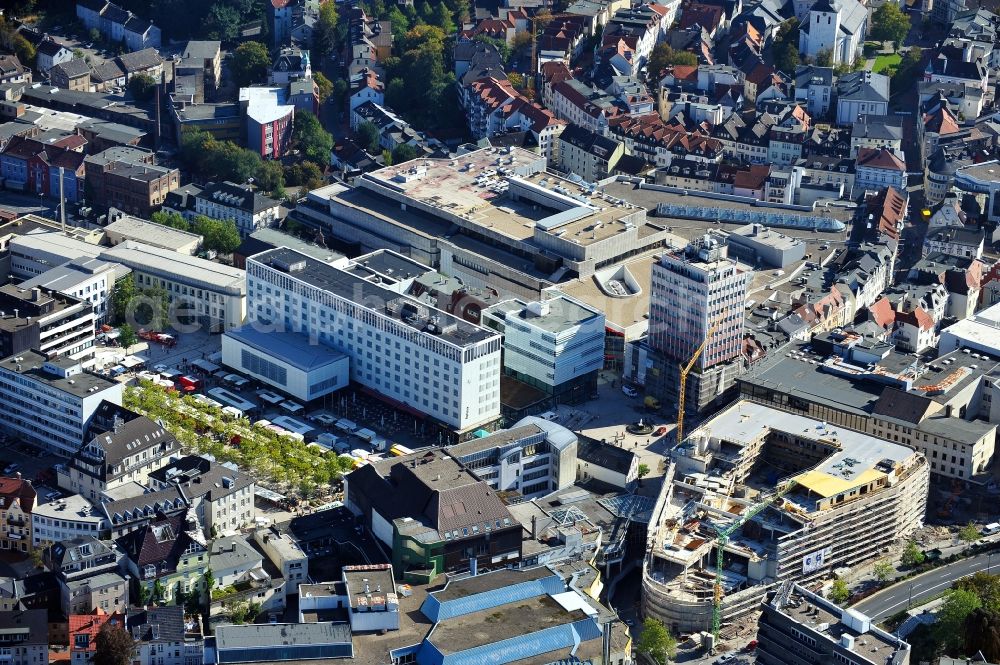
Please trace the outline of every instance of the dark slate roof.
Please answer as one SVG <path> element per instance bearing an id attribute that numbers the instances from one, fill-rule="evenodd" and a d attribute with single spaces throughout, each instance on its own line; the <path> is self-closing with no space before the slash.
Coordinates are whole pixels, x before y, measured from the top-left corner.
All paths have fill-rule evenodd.
<path id="1" fill-rule="evenodd" d="M 94 559 L 111 554 L 112 550 L 107 544 L 91 536 L 82 536 L 71 539 L 61 541 L 50 546 L 49 550 L 51 563 L 60 570 L 65 565 L 71 565 L 86 559 Z"/>
<path id="2" fill-rule="evenodd" d="M 184 495 L 189 501 L 195 498 L 204 496 L 212 502 L 251 485 L 253 480 L 247 473 L 236 471 L 213 461 L 194 455 L 189 455 L 150 473 L 150 477 L 162 483 L 174 483 L 179 485 Z"/>
<path id="3" fill-rule="evenodd" d="M 137 565 L 141 576 L 143 567 L 154 564 L 157 568 L 157 573 L 175 571 L 180 556 L 193 541 L 190 535 L 184 529 L 184 516 L 178 515 L 164 518 L 145 525 L 121 538 L 117 541 L 124 551 Z"/>
<path id="4" fill-rule="evenodd" d="M 22 645 L 48 645 L 48 612 L 44 609 L 33 609 L 31 610 L 16 610 L 0 612 L 0 633 L 8 634 L 28 628 L 28 639 L 17 644 Z"/>
<path id="5" fill-rule="evenodd" d="M 80 77 L 90 72 L 90 67 L 84 59 L 77 58 L 72 60 L 55 65 L 51 71 L 54 72 L 58 71 L 69 79 Z"/>
<path id="6" fill-rule="evenodd" d="M 188 504 L 178 487 L 172 486 L 165 489 L 146 493 L 113 501 L 101 503 L 100 507 L 113 526 L 154 519 L 159 515 L 175 515 L 187 509 Z"/>
<path id="7" fill-rule="evenodd" d="M 517 523 L 496 494 L 486 482 L 480 481 L 440 450 L 418 452 L 372 465 L 366 465 L 348 475 L 350 487 L 367 498 L 386 520 L 410 517 L 438 531 L 443 539 L 445 532 L 452 532 L 452 538 L 459 539 L 473 535 L 472 526 L 488 522 L 492 525 L 497 522 L 506 527 Z"/>
<path id="8" fill-rule="evenodd" d="M 586 437 L 578 437 L 577 459 L 621 474 L 627 474 L 635 457 L 635 453 L 614 445 Z"/>
<path id="9" fill-rule="evenodd" d="M 104 452 L 106 465 L 110 467 L 119 464 L 127 457 L 142 451 L 163 447 L 167 442 L 176 441 L 175 436 L 159 424 L 145 417 L 134 414 L 129 419 L 127 410 L 124 414 L 120 412 L 112 415 L 107 429 L 91 427 L 91 441 L 96 442 Z M 112 410 L 105 406 L 104 410 Z M 102 425 L 108 421 L 101 421 Z"/>
<path id="10" fill-rule="evenodd" d="M 115 4 L 109 3 L 102 15 L 102 17 L 114 23 L 124 25 L 128 20 L 131 14 Z"/>
<path id="11" fill-rule="evenodd" d="M 121 78 L 125 76 L 125 72 L 117 62 L 113 60 L 106 60 L 99 65 L 93 68 L 91 72 L 91 80 L 96 83 L 101 83 Z"/>
<path id="12" fill-rule="evenodd" d="M 914 424 L 921 422 L 928 414 L 932 401 L 926 397 L 902 391 L 892 387 L 886 387 L 876 402 L 873 409 L 873 415 L 882 416 Z"/>
<path id="13" fill-rule="evenodd" d="M 39 43 L 37 47 L 37 52 L 43 54 L 54 57 L 61 51 L 67 48 L 51 39 L 45 39 Z"/>
<path id="14" fill-rule="evenodd" d="M 164 62 L 155 48 L 147 48 L 142 50 L 121 55 L 117 59 L 120 65 L 125 72 L 134 72 L 141 71 L 152 68 Z"/>
<path id="15" fill-rule="evenodd" d="M 183 642 L 185 633 L 183 620 L 184 608 L 179 605 L 162 607 L 134 608 L 129 612 L 128 621 L 129 630 L 136 641 L 147 642 Z"/>
<path id="16" fill-rule="evenodd" d="M 108 4 L 108 0 L 78 0 L 77 5 L 91 10 L 98 13 L 102 12 Z"/>
<path id="17" fill-rule="evenodd" d="M 279 205 L 278 201 L 251 191 L 232 182 L 223 182 L 219 183 L 211 183 L 196 197 L 219 204 L 253 213 L 257 213 Z"/>
<path id="18" fill-rule="evenodd" d="M 570 125 L 559 135 L 559 139 L 601 159 L 608 160 L 619 146 L 619 142 L 583 128 L 577 125 Z"/>

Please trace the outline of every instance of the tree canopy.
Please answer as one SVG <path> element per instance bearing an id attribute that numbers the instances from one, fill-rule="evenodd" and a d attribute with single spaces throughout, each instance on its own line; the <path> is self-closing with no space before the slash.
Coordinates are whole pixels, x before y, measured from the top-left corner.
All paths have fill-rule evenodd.
<path id="1" fill-rule="evenodd" d="M 697 57 L 694 53 L 673 49 L 668 43 L 660 43 L 654 47 L 647 64 L 647 80 L 654 82 L 658 82 L 663 71 L 667 66 L 674 65 L 697 65 L 698 61 Z"/>
<path id="2" fill-rule="evenodd" d="M 199 215 L 192 222 L 192 232 L 204 237 L 203 248 L 213 250 L 221 254 L 231 254 L 241 243 L 241 238 L 238 230 L 233 220 L 217 220 Z"/>
<path id="3" fill-rule="evenodd" d="M 893 43 L 894 48 L 903 42 L 910 30 L 910 17 L 895 3 L 887 2 L 876 9 L 872 16 L 872 23 L 871 36 L 880 41 L 889 41 Z"/>
<path id="4" fill-rule="evenodd" d="M 359 143 L 362 147 L 370 153 L 375 154 L 379 148 L 380 136 L 378 127 L 369 121 L 363 121 L 358 125 L 357 132 Z"/>
<path id="5" fill-rule="evenodd" d="M 182 137 L 180 156 L 183 163 L 190 171 L 206 179 L 225 180 L 240 183 L 245 182 L 252 177 L 256 177 L 262 166 L 262 161 L 257 153 L 241 147 L 230 141 L 217 141 L 209 134 L 199 131 L 185 133 Z"/>
<path id="6" fill-rule="evenodd" d="M 310 113 L 299 113 L 294 117 L 293 136 L 293 141 L 298 148 L 309 160 L 322 165 L 329 164 L 333 143 L 332 136 L 322 126 L 318 119 Z"/>
<path id="7" fill-rule="evenodd" d="M 134 75 L 129 79 L 128 88 L 134 99 L 138 101 L 149 101 L 153 96 L 155 91 L 156 81 L 152 76 L 141 72 L 140 74 Z"/>
<path id="8" fill-rule="evenodd" d="M 313 79 L 317 87 L 317 92 L 320 104 L 324 104 L 333 92 L 334 90 L 334 85 L 322 72 L 316 71 L 313 74 Z"/>
<path id="9" fill-rule="evenodd" d="M 94 665 L 129 665 L 135 650 L 135 642 L 129 633 L 118 623 L 106 622 L 96 636 L 95 653 L 92 661 Z"/>
<path id="10" fill-rule="evenodd" d="M 974 592 L 961 589 L 954 589 L 946 595 L 945 600 L 938 613 L 935 629 L 938 636 L 948 653 L 957 653 L 964 647 L 963 630 L 966 620 L 972 612 L 982 606 L 982 601 Z"/>
<path id="11" fill-rule="evenodd" d="M 270 55 L 266 46 L 260 42 L 250 41 L 242 44 L 236 49 L 233 56 L 232 69 L 234 80 L 238 87 L 245 87 L 255 83 L 261 83 L 266 79 L 271 63 Z"/>
<path id="12" fill-rule="evenodd" d="M 645 654 L 656 663 L 664 665 L 676 655 L 677 640 L 664 625 L 661 621 L 653 618 L 646 618 L 635 649 Z"/>
<path id="13" fill-rule="evenodd" d="M 320 11 L 313 32 L 313 55 L 318 63 L 322 62 L 325 57 L 335 52 L 339 34 L 338 30 L 339 16 L 334 2 L 326 2 L 320 6 Z"/>
<path id="14" fill-rule="evenodd" d="M 408 144 L 399 144 L 393 150 L 391 154 L 393 164 L 400 164 L 415 159 L 418 155 L 417 150 Z"/>

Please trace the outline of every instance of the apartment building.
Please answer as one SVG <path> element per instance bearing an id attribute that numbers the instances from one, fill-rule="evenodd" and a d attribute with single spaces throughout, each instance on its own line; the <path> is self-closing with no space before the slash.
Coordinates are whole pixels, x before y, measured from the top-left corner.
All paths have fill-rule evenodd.
<path id="1" fill-rule="evenodd" d="M 536 498 L 567 487 L 574 483 L 576 470 L 577 436 L 565 427 L 536 416 L 529 416 L 517 422 L 510 428 L 485 437 L 470 440 L 445 448 L 448 454 L 497 491 L 513 492 L 526 499 Z"/>
<path id="2" fill-rule="evenodd" d="M 31 541 L 34 548 L 46 547 L 50 544 L 87 536 L 100 537 L 105 530 L 103 514 L 95 508 L 93 504 L 78 494 L 73 494 L 65 497 L 40 502 L 30 517 L 32 525 Z"/>
<path id="3" fill-rule="evenodd" d="M 46 547 L 43 553 L 43 560 L 59 581 L 61 608 L 65 616 L 91 613 L 99 609 L 107 613 L 124 612 L 128 605 L 128 594 L 127 583 L 119 570 L 120 550 L 99 539 L 97 532 L 92 535 L 76 536 L 70 539 L 57 541 Z"/>
<path id="4" fill-rule="evenodd" d="M 136 644 L 135 665 L 201 665 L 205 661 L 204 640 L 199 619 L 187 616 L 185 608 L 178 606 L 156 607 L 135 608 L 129 613 L 127 628 Z"/>
<path id="5" fill-rule="evenodd" d="M 266 251 L 247 259 L 248 321 L 280 331 L 301 333 L 348 356 L 351 379 L 397 403 L 404 404 L 427 415 L 447 429 L 465 432 L 494 422 L 499 416 L 499 392 L 501 335 L 387 288 L 351 265 L 340 268 L 286 248 Z M 261 353 L 259 361 L 265 368 L 270 361 Z"/>
<path id="6" fill-rule="evenodd" d="M 100 258 L 121 264 L 131 269 L 137 286 L 143 287 L 160 286 L 167 292 L 172 310 L 186 313 L 213 331 L 229 330 L 242 324 L 246 313 L 246 279 L 244 271 L 211 261 L 132 241 L 127 241 L 102 252 Z"/>
<path id="7" fill-rule="evenodd" d="M 557 293 L 543 301 L 526 302 L 514 299 L 502 302 L 492 306 L 482 312 L 483 325 L 503 333 L 503 370 L 505 374 L 542 390 L 558 402 L 576 402 L 588 399 L 597 388 L 597 374 L 603 366 L 605 315 L 597 309 L 562 294 Z"/>
<path id="8" fill-rule="evenodd" d="M 911 447 L 926 456 L 932 479 L 948 484 L 961 480 L 971 489 L 990 480 L 984 473 L 995 457 L 997 422 L 990 422 L 988 410 L 980 405 L 983 376 L 998 363 L 978 353 L 949 352 L 929 363 L 913 365 L 912 358 L 891 351 L 890 345 L 873 345 L 851 331 L 833 331 L 813 341 L 809 353 L 798 345 L 788 354 L 761 363 L 752 375 L 743 375 L 737 380 L 742 398 L 801 415 L 824 420 L 833 426 L 847 428 Z"/>
<path id="9" fill-rule="evenodd" d="M 574 125 L 570 125 L 559 136 L 558 163 L 560 170 L 580 176 L 587 182 L 595 183 L 610 176 L 624 153 L 624 144 Z"/>
<path id="10" fill-rule="evenodd" d="M 827 577 L 836 568 L 872 560 L 922 525 L 926 507 L 930 467 L 923 455 L 904 445 L 742 399 L 704 423 L 671 453 L 671 475 L 657 500 L 648 532 L 648 548 L 643 573 L 643 616 L 654 616 L 679 633 L 711 629 L 716 590 L 715 533 L 742 513 L 760 507 L 723 545 L 727 565 L 722 576 L 722 621 L 732 621 L 757 609 L 772 582 L 811 581 Z M 774 483 L 759 472 L 759 462 L 785 475 Z"/>
<path id="11" fill-rule="evenodd" d="M 91 355 L 95 340 L 95 317 L 92 303 L 42 287 L 34 286 L 28 289 L 8 284 L 0 288 L 0 356 L 4 357 L 33 349 L 45 354 L 79 358 Z"/>
<path id="12" fill-rule="evenodd" d="M 195 210 L 196 214 L 219 220 L 233 220 L 242 236 L 246 236 L 262 228 L 274 225 L 279 220 L 280 202 L 255 192 L 249 188 L 229 182 L 209 183 L 201 192 L 195 195 Z"/>
<path id="13" fill-rule="evenodd" d="M 218 535 L 230 535 L 254 524 L 256 516 L 253 497 L 256 484 L 251 476 L 231 464 L 221 464 L 199 456 L 187 456 L 170 463 L 149 474 L 148 486 L 156 491 L 172 486 L 178 487 L 198 516 L 200 524 L 210 533 Z"/>
<path id="14" fill-rule="evenodd" d="M 37 496 L 30 480 L 22 479 L 18 473 L 16 477 L 0 478 L 0 550 L 12 550 L 22 552 L 28 552 L 31 548 L 32 513 L 34 509 Z"/>
<path id="15" fill-rule="evenodd" d="M 180 451 L 181 445 L 174 436 L 160 424 L 113 403 L 105 402 L 96 409 L 89 427 L 85 444 L 57 469 L 57 482 L 59 487 L 97 503 L 103 493 L 130 483 L 145 485 L 151 473 L 166 464 L 171 455 Z"/>
<path id="16" fill-rule="evenodd" d="M 92 416 L 103 401 L 121 404 L 123 388 L 122 384 L 85 371 L 79 361 L 66 358 L 49 358 L 33 349 L 5 358 L 0 363 L 0 402 L 6 407 L 0 411 L 0 429 L 58 453 L 68 455 L 74 454 L 84 442 L 88 425 Z"/>
<path id="17" fill-rule="evenodd" d="M 247 147 L 256 152 L 263 158 L 279 159 L 284 156 L 291 142 L 292 128 L 295 107 L 287 103 L 287 89 L 283 87 L 252 87 L 239 89 L 239 102 L 242 113 L 245 119 Z"/>
<path id="18" fill-rule="evenodd" d="M 154 165 L 152 153 L 129 147 L 115 147 L 95 155 L 88 156 L 84 161 L 85 178 L 92 193 L 91 204 L 101 207 L 114 207 L 126 212 L 147 218 L 162 205 L 167 193 L 179 187 L 180 171 Z"/>
<path id="19" fill-rule="evenodd" d="M 178 589 L 184 593 L 199 592 L 204 589 L 204 574 L 209 564 L 208 548 L 198 526 L 181 515 L 171 517 L 161 517 L 123 536 L 116 541 L 126 555 L 125 568 L 144 590 L 150 599 L 168 604 L 176 604 Z"/>
<path id="20" fill-rule="evenodd" d="M 49 647 L 48 611 L 44 609 L 25 609 L 20 607 L 0 612 L 0 629 L 6 637 L 4 649 L 5 658 L 12 665 L 38 665 L 48 662 Z"/>
<path id="21" fill-rule="evenodd" d="M 41 288 L 45 291 L 57 292 L 78 299 L 83 302 L 89 302 L 92 308 L 95 324 L 99 325 L 105 323 L 109 314 L 108 302 L 115 283 L 131 272 L 128 268 L 101 260 L 83 257 L 49 270 L 18 285 L 20 289 L 27 291 L 37 287 Z"/>

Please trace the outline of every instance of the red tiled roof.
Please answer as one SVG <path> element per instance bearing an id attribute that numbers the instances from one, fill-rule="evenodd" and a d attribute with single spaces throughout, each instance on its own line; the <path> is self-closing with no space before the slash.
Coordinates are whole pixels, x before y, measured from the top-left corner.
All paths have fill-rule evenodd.
<path id="1" fill-rule="evenodd" d="M 869 213 L 878 220 L 879 232 L 894 240 L 899 240 L 898 226 L 905 217 L 907 201 L 894 187 L 889 187 L 870 197 L 867 202 Z"/>
<path id="2" fill-rule="evenodd" d="M 769 176 L 771 168 L 770 165 L 755 164 L 744 170 L 737 171 L 734 178 L 733 185 L 737 187 L 753 190 L 762 189 Z"/>
<path id="3" fill-rule="evenodd" d="M 934 323 L 932 318 L 922 307 L 917 307 L 911 312 L 898 312 L 896 315 L 896 321 L 905 324 L 912 325 L 924 330 L 929 330 L 934 328 Z"/>
<path id="4" fill-rule="evenodd" d="M 891 302 L 886 298 L 882 297 L 869 307 L 869 312 L 875 323 L 884 329 L 890 328 L 893 324 L 896 317 L 896 313 L 892 306 Z"/>
<path id="5" fill-rule="evenodd" d="M 32 512 L 35 500 L 37 495 L 30 481 L 19 478 L 0 478 L 0 508 L 6 510 L 12 505 L 14 501 L 18 501 L 22 511 L 28 513 Z"/>
<path id="6" fill-rule="evenodd" d="M 679 23 L 679 29 L 682 30 L 697 25 L 709 32 L 711 32 L 717 28 L 721 22 L 723 14 L 723 10 L 721 6 L 692 3 L 683 9 Z"/>
<path id="7" fill-rule="evenodd" d="M 892 152 L 885 148 L 876 149 L 870 148 L 860 148 L 858 155 L 856 165 L 873 168 L 878 168 L 899 171 L 905 171 L 905 164 Z"/>
<path id="8" fill-rule="evenodd" d="M 124 627 L 123 615 L 117 613 L 109 615 L 98 606 L 93 613 L 83 614 L 73 614 L 68 617 L 68 625 L 69 643 L 73 652 L 96 652 L 96 638 L 101 629 L 109 622 L 118 622 Z M 77 646 L 76 636 L 87 635 L 86 646 Z"/>

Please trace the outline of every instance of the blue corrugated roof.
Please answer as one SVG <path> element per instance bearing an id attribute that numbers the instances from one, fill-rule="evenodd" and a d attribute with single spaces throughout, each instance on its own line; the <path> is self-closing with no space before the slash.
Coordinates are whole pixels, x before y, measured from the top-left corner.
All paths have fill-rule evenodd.
<path id="1" fill-rule="evenodd" d="M 308 371 L 345 359 L 345 355 L 313 340 L 307 335 L 299 333 L 257 330 L 251 323 L 228 331 L 226 335 L 240 342 L 257 349 L 303 371 Z"/>
<path id="2" fill-rule="evenodd" d="M 540 631 L 477 647 L 468 650 L 447 655 L 439 662 L 421 660 L 420 655 L 424 653 L 423 648 L 418 656 L 418 665 L 501 665 L 515 661 L 562 649 L 571 650 L 580 643 L 601 638 L 602 633 L 596 621 L 588 618 L 571 623 L 552 627 Z M 441 654 L 435 647 L 432 652 L 429 648 L 426 655 Z M 433 640 L 433 632 L 429 638 Z"/>
<path id="3" fill-rule="evenodd" d="M 435 623 L 441 621 L 538 596 L 556 594 L 565 591 L 565 584 L 559 576 L 554 574 L 547 577 L 487 591 L 472 595 L 441 602 L 433 594 L 429 594 L 421 608 L 421 612 Z"/>

